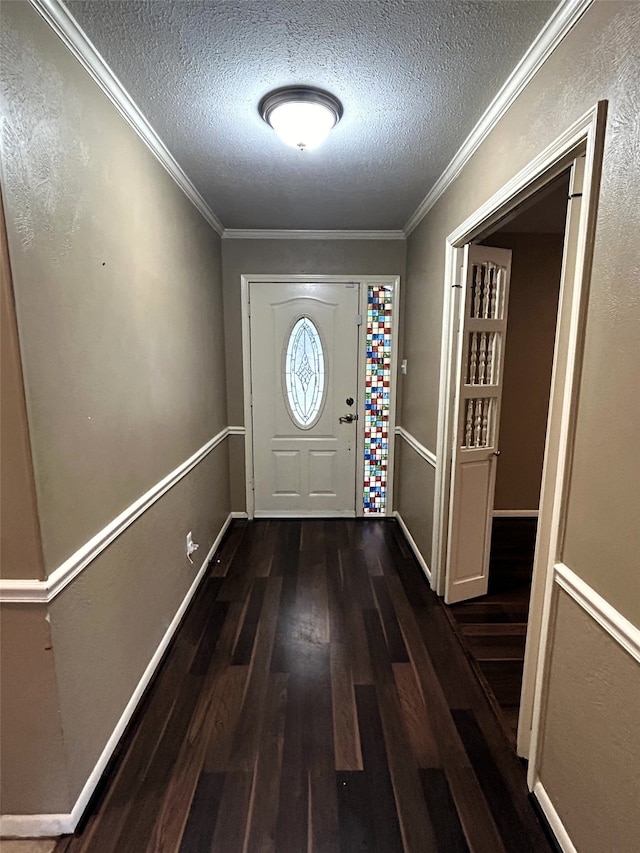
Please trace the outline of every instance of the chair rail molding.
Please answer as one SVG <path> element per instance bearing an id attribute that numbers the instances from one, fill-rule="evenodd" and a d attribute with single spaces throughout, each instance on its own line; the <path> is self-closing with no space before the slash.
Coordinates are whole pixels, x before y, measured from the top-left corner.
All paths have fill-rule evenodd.
<path id="1" fill-rule="evenodd" d="M 624 649 L 640 664 L 640 629 L 634 625 L 578 575 L 562 562 L 554 565 L 554 576 L 555 584 L 560 587 L 585 611 Z"/>
<path id="2" fill-rule="evenodd" d="M 225 427 L 190 457 L 140 497 L 69 557 L 44 580 L 28 579 L 0 579 L 0 602 L 21 604 L 26 603 L 49 603 L 112 542 L 131 525 L 134 521 L 186 475 L 231 434 L 238 434 L 231 431 L 242 429 L 240 434 L 244 434 L 244 428 L 234 427 Z"/>
<path id="3" fill-rule="evenodd" d="M 433 467 L 435 468 L 437 464 L 437 458 L 435 454 L 423 445 L 411 434 L 401 426 L 395 426 L 395 435 L 400 437 L 419 455 Z"/>

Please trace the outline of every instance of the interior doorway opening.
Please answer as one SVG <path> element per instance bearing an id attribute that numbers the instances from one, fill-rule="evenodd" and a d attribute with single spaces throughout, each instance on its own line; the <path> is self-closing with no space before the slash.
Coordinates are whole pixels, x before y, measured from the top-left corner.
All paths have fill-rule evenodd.
<path id="1" fill-rule="evenodd" d="M 487 595 L 450 605 L 449 615 L 515 750 L 516 742 L 543 467 L 566 224 L 570 174 L 567 170 L 475 241 L 482 244 L 512 251 L 510 288 L 499 433 L 500 454 L 496 461 Z"/>
<path id="2" fill-rule="evenodd" d="M 452 507 L 452 481 L 454 441 L 460 383 L 457 344 L 462 291 L 460 272 L 472 242 L 487 236 L 498 223 L 505 224 L 509 216 L 568 169 L 571 176 L 550 400 L 545 448 L 517 736 L 517 754 L 528 759 L 527 782 L 530 792 L 542 791 L 539 773 L 547 704 L 549 647 L 553 640 L 554 606 L 561 581 L 564 525 L 584 333 L 606 121 L 607 103 L 599 101 L 453 230 L 446 239 L 441 360 L 431 576 L 432 587 L 443 596 L 451 582 L 449 556 Z M 474 246 L 486 254 L 487 247 Z"/>

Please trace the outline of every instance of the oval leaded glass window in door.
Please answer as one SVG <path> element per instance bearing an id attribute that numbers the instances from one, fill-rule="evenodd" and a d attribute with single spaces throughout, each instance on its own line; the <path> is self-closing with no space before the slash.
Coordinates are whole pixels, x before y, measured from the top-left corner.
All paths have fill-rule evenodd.
<path id="1" fill-rule="evenodd" d="M 303 316 L 293 326 L 286 346 L 284 367 L 286 396 L 289 411 L 293 421 L 299 427 L 305 429 L 311 428 L 319 417 L 324 400 L 325 386 L 325 363 L 324 350 L 318 329 L 309 317 Z"/>

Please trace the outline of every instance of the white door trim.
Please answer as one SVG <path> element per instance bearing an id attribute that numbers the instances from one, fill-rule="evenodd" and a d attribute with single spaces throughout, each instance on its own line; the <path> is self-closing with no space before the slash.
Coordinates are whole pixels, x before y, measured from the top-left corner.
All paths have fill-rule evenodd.
<path id="1" fill-rule="evenodd" d="M 563 326 L 562 352 L 556 342 L 536 552 L 518 736 L 518 753 L 529 758 L 528 787 L 533 788 L 538 770 L 540 713 L 545 691 L 545 660 L 554 565 L 559 559 L 565 492 L 565 478 L 575 411 L 575 384 L 581 361 L 581 340 L 589 279 L 606 117 L 606 102 L 599 102 L 571 126 L 447 237 L 445 252 L 445 282 L 438 422 L 438 435 L 432 560 L 432 585 L 440 595 L 444 592 L 453 425 L 451 403 L 455 382 L 452 337 L 454 333 L 462 247 L 485 232 L 519 204 L 564 171 L 578 158 L 583 158 L 584 172 L 580 215 L 570 249 L 571 263 L 564 260 L 558 324 Z"/>
<path id="2" fill-rule="evenodd" d="M 321 275 L 293 274 L 289 275 L 243 274 L 241 280 L 243 387 L 245 438 L 245 482 L 247 518 L 252 519 L 256 516 L 254 496 L 254 469 L 251 371 L 250 312 L 249 296 L 251 284 L 317 283 L 322 284 L 352 282 L 360 285 L 360 312 L 366 326 L 366 294 L 368 285 L 375 283 L 393 287 L 392 383 L 390 404 L 389 449 L 386 516 L 391 516 L 393 508 L 393 474 L 396 407 L 398 335 L 399 329 L 399 295 L 400 281 L 399 276 L 385 275 Z M 364 425 L 363 408 L 365 381 L 365 358 L 366 342 L 365 335 L 361 335 L 359 347 L 358 382 L 358 410 L 356 453 L 357 451 L 356 480 L 361 483 L 363 478 L 364 454 Z M 356 501 L 356 516 L 363 516 L 362 505 Z"/>

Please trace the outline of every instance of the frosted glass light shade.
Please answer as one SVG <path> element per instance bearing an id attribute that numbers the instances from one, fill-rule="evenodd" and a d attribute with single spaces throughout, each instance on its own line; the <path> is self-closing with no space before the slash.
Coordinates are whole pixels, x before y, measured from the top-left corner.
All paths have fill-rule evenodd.
<path id="1" fill-rule="evenodd" d="M 312 149 L 318 147 L 324 140 L 335 123 L 335 117 L 329 110 L 320 104 L 291 102 L 279 105 L 272 111 L 269 122 L 284 143 L 302 149 Z"/>
<path id="2" fill-rule="evenodd" d="M 263 118 L 286 144 L 304 150 L 316 148 L 323 142 L 329 132 L 342 115 L 342 105 L 334 96 L 323 91 L 306 87 L 296 87 L 277 90 L 268 94 L 261 102 L 259 109 Z"/>

